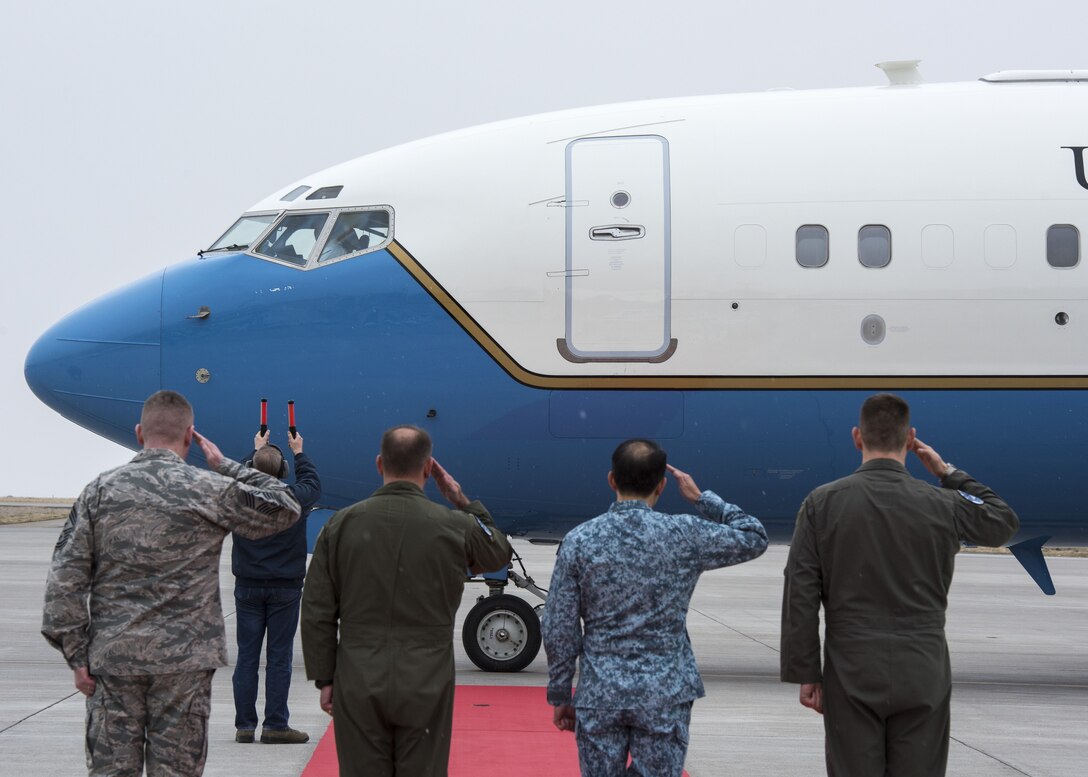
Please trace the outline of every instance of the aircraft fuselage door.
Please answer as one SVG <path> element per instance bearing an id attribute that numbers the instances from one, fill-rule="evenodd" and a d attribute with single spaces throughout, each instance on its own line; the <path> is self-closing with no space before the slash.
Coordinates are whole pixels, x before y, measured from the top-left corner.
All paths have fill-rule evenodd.
<path id="1" fill-rule="evenodd" d="M 577 139 L 569 143 L 566 150 L 566 278 L 565 341 L 558 344 L 565 357 L 573 361 L 660 361 L 671 355 L 670 308 L 670 235 L 669 154 L 667 140 L 659 135 Z"/>

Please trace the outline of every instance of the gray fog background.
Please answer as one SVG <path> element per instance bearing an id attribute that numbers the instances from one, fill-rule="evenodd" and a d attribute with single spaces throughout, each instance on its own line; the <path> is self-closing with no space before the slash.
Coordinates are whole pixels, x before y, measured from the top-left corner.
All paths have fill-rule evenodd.
<path id="1" fill-rule="evenodd" d="M 97 472 L 127 460 L 131 453 L 71 424 L 36 401 L 21 375 L 26 352 L 40 333 L 70 311 L 113 288 L 190 257 L 218 237 L 240 213 L 267 194 L 311 172 L 395 144 L 475 124 L 544 111 L 626 100 L 771 89 L 881 85 L 887 80 L 872 64 L 892 59 L 922 59 L 921 73 L 931 82 L 970 80 L 1001 69 L 1088 68 L 1088 3 L 921 0 L 909 3 L 848 0 L 829 3 L 611 0 L 404 2 L 190 0 L 173 4 L 131 1 L 24 3 L 0 2 L 0 195 L 4 276 L 0 284 L 0 435 L 0 495 L 74 497 Z"/>

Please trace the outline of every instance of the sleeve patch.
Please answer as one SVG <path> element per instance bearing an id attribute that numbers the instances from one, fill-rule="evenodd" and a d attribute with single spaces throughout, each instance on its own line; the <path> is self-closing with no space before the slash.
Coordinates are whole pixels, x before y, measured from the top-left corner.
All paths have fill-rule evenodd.
<path id="1" fill-rule="evenodd" d="M 60 535 L 54 549 L 54 552 L 60 551 L 67 545 L 73 534 L 77 517 L 76 507 L 73 505 L 66 522 L 63 527 Z"/>
<path id="2" fill-rule="evenodd" d="M 957 493 L 966 500 L 977 505 L 983 505 L 984 501 L 980 498 L 972 494 L 967 493 L 961 490 L 957 491 Z"/>
<path id="3" fill-rule="evenodd" d="M 473 515 L 476 521 L 479 526 L 485 533 L 488 537 L 493 539 L 493 533 L 485 523 L 477 516 Z"/>

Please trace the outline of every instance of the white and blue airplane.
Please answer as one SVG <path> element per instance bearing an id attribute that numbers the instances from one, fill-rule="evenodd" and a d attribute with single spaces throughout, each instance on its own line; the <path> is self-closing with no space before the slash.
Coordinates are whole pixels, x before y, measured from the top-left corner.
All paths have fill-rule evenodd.
<path id="1" fill-rule="evenodd" d="M 788 539 L 799 503 L 810 488 L 853 471 L 858 457 L 848 437 L 863 397 L 876 390 L 894 390 L 909 399 L 921 437 L 998 491 L 1020 512 L 1023 539 L 1049 535 L 1059 544 L 1088 545 L 1084 477 L 1088 463 L 1088 273 L 1080 237 L 1088 230 L 1088 70 L 998 72 L 969 83 L 923 84 L 914 62 L 882 63 L 890 83 L 878 88 L 774 92 L 652 101 L 573 110 L 489 124 L 393 147 L 307 176 L 253 205 L 206 251 L 81 307 L 42 335 L 26 358 L 25 379 L 41 400 L 82 427 L 129 447 L 143 399 L 161 387 L 182 391 L 195 406 L 199 429 L 237 458 L 249 449 L 261 396 L 271 400 L 273 429 L 286 430 L 289 398 L 322 476 L 325 506 L 338 509 L 368 495 L 380 482 L 371 462 L 382 430 L 397 423 L 416 423 L 432 433 L 438 457 L 514 536 L 553 540 L 607 507 L 609 455 L 619 440 L 637 436 L 658 439 L 676 464 L 765 522 L 774 537 Z M 540 642 L 531 608 L 517 597 L 498 594 L 471 616 L 464 639 L 478 665 L 520 669 Z M 1024 554 L 1041 585 L 1048 586 L 1039 539 Z M 491 627 L 514 612 L 514 631 Z M 662 509 L 683 509 L 675 494 Z"/>

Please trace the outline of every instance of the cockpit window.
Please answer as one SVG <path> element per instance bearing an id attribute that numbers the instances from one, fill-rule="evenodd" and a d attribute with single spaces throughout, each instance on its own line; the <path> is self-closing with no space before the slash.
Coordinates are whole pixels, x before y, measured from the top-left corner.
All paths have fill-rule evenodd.
<path id="1" fill-rule="evenodd" d="M 268 214 L 244 215 L 237 220 L 231 228 L 206 251 L 219 251 L 228 249 L 237 250 L 248 249 L 255 239 L 261 235 L 276 218 L 278 214 Z"/>
<path id="2" fill-rule="evenodd" d="M 300 185 L 281 197 L 281 201 L 285 201 L 289 202 L 297 199 L 302 194 L 309 190 L 312 187 L 305 185 Z"/>
<path id="3" fill-rule="evenodd" d="M 337 186 L 329 186 L 321 188 L 308 195 L 306 199 L 310 200 L 333 199 L 339 196 L 340 192 L 344 189 L 343 185 L 339 185 Z"/>
<path id="4" fill-rule="evenodd" d="M 317 242 L 328 218 L 329 213 L 308 213 L 288 214 L 261 240 L 260 245 L 254 249 L 257 254 L 299 265 L 304 265 Z"/>
<path id="5" fill-rule="evenodd" d="M 341 212 L 338 217 L 319 258 L 319 263 L 342 258 L 377 248 L 387 243 L 390 231 L 390 212 L 384 209 L 373 209 L 368 210 Z"/>

